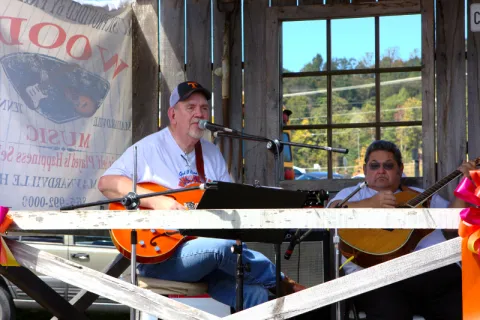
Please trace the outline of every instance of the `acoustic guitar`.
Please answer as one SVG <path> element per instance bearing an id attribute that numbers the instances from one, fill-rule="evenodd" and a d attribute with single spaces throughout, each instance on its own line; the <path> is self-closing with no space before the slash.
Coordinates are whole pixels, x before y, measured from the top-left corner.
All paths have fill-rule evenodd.
<path id="1" fill-rule="evenodd" d="M 343 255 L 347 257 L 355 256 L 353 262 L 358 265 L 365 268 L 396 258 L 413 251 L 421 240 L 435 230 L 433 229 L 339 229 L 338 233 L 341 240 L 340 245 L 340 249 Z M 432 186 L 421 193 L 411 190 L 402 191 L 395 194 L 397 203 L 399 203 L 398 208 L 410 208 L 425 207 L 426 201 L 447 184 L 462 174 L 460 170 L 456 170 L 439 181 Z M 477 166 L 480 165 L 480 158 L 476 158 L 475 162 Z"/>
<path id="2" fill-rule="evenodd" d="M 180 244 L 196 237 L 186 237 L 182 235 L 176 230 L 150 229 L 139 229 L 137 232 L 137 240 L 136 255 L 138 263 L 158 263 L 170 258 Z M 130 237 L 131 231 L 126 229 L 115 229 L 110 231 L 111 238 L 116 247 L 122 255 L 131 260 L 131 241 Z M 194 209 L 203 196 L 204 190 L 191 190 L 167 195 L 173 197 L 176 201 L 190 209 Z M 145 188 L 153 192 L 161 192 L 170 189 L 153 183 L 139 183 L 138 186 Z M 109 210 L 126 210 L 124 206 L 120 203 L 113 203 L 109 205 Z M 141 207 L 139 208 L 147 211 L 147 208 Z M 188 187 L 197 186 L 194 184 Z"/>

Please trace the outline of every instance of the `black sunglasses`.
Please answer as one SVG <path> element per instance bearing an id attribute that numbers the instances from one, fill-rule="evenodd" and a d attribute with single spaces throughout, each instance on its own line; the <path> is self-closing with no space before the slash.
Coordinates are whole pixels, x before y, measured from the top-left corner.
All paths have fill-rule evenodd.
<path id="1" fill-rule="evenodd" d="M 384 166 L 383 167 L 383 169 L 389 171 L 394 169 L 395 165 L 395 163 L 393 162 L 388 162 L 380 163 L 376 162 L 372 162 L 368 164 L 368 168 L 373 171 L 380 169 L 380 167 Z"/>

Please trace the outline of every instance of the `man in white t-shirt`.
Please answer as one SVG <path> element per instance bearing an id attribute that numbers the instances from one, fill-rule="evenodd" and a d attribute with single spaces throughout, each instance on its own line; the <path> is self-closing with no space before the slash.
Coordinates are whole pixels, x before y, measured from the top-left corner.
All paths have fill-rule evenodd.
<path id="1" fill-rule="evenodd" d="M 187 187 L 192 184 L 213 181 L 221 181 L 230 182 L 230 177 L 222 155 L 216 146 L 203 138 L 204 130 L 197 125 L 201 119 L 208 120 L 210 116 L 210 109 L 207 101 L 211 98 L 211 93 L 197 82 L 191 81 L 180 83 L 171 94 L 168 115 L 170 123 L 168 127 L 146 137 L 136 143 L 137 149 L 137 182 L 151 182 L 170 189 Z M 198 238 L 183 243 L 168 260 L 155 264 L 141 264 L 138 268 L 140 275 L 167 280 L 185 282 L 207 282 L 209 296 L 235 308 L 236 256 L 230 249 L 235 241 L 209 238 Z M 244 247 L 243 252 L 243 262 L 251 266 L 244 276 L 244 309 L 268 301 L 268 289 L 274 288 L 276 284 L 275 265 L 262 254 Z M 133 172 L 133 145 L 106 171 L 99 181 L 98 188 L 108 198 L 121 198 L 131 191 Z M 153 209 L 185 210 L 184 205 L 166 195 L 141 199 L 140 206 Z M 281 288 L 284 294 L 289 294 L 305 288 L 282 274 Z M 151 193 L 147 189 L 137 186 L 137 194 Z"/>
<path id="2" fill-rule="evenodd" d="M 369 320 L 383 319 L 394 320 L 411 320 L 414 314 L 421 315 L 427 319 L 462 319 L 461 269 L 456 263 L 448 266 L 399 282 L 366 293 L 352 298 L 358 310 L 364 311 Z M 401 153 L 395 144 L 387 141 L 376 140 L 367 149 L 365 157 L 364 172 L 368 187 L 364 187 L 344 204 L 349 208 L 395 208 L 398 204 L 394 194 L 402 190 L 401 179 L 403 171 L 403 165 Z M 446 240 L 441 230 L 435 230 L 420 241 L 414 250 L 419 250 Z M 450 203 L 436 194 L 431 198 L 430 207 L 434 208 L 457 207 L 465 207 L 468 205 L 463 201 L 456 198 Z M 330 201 L 327 207 L 335 207 L 358 187 L 350 187 L 342 190 Z M 347 275 L 363 268 L 354 263 L 358 256 L 348 263 L 346 257 L 342 256 L 342 263 L 346 263 L 343 268 Z M 458 168 L 465 176 L 469 177 L 469 171 L 475 169 L 475 162 L 465 162 Z M 409 188 L 421 192 L 421 188 Z"/>

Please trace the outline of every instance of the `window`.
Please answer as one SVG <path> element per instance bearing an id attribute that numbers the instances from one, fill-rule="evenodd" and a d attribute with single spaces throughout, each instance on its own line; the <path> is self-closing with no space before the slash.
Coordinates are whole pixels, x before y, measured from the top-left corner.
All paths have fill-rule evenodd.
<path id="1" fill-rule="evenodd" d="M 310 172 L 327 171 L 330 178 L 341 176 L 348 178 L 355 176 L 362 168 L 366 148 L 374 139 L 385 139 L 395 142 L 402 152 L 405 164 L 405 175 L 412 177 L 421 175 L 422 133 L 421 31 L 421 14 L 410 14 L 393 16 L 282 22 L 282 50 L 281 83 L 283 95 L 283 106 L 292 111 L 289 124 L 282 127 L 290 132 L 292 142 L 350 149 L 348 154 L 332 153 L 320 150 L 292 147 L 293 164 Z"/>

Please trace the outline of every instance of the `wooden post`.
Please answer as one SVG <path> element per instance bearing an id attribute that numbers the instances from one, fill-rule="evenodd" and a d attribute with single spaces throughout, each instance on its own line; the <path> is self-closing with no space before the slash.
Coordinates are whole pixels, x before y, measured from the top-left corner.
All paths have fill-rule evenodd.
<path id="1" fill-rule="evenodd" d="M 132 116 L 133 122 L 132 139 L 133 143 L 150 134 L 158 130 L 158 92 L 159 88 L 158 75 L 158 5 L 156 0 L 137 0 L 133 7 L 133 35 L 132 48 L 133 52 L 132 59 L 133 68 L 132 81 Z"/>
<path id="2" fill-rule="evenodd" d="M 436 8 L 437 12 L 436 38 L 437 96 L 437 130 L 438 152 L 438 178 L 443 178 L 457 168 L 465 158 L 466 154 L 466 81 L 465 70 L 464 1 L 437 0 Z M 439 192 L 446 198 L 452 198 L 455 184 L 450 184 Z"/>
<path id="3" fill-rule="evenodd" d="M 171 92 L 178 84 L 186 80 L 184 68 L 185 62 L 185 55 L 184 16 L 184 0 L 160 0 L 161 11 L 160 42 L 160 70 L 161 74 L 160 89 L 160 109 L 161 127 L 164 128 L 169 124 L 167 112 L 169 107 L 169 100 Z"/>
<path id="4" fill-rule="evenodd" d="M 275 120 L 269 117 L 270 110 L 267 111 L 265 95 L 266 89 L 266 69 L 265 50 L 266 46 L 265 31 L 266 20 L 265 15 L 268 4 L 268 0 L 246 0 L 244 3 L 244 37 L 245 41 L 244 58 L 244 63 L 245 67 L 244 71 L 245 95 L 245 132 L 249 134 L 270 138 L 278 138 L 279 116 L 276 124 L 272 122 Z M 266 149 L 266 143 L 262 142 L 259 143 L 250 141 L 245 143 L 244 158 L 245 156 L 245 183 L 253 183 L 257 179 L 261 185 L 274 185 L 274 178 L 273 173 L 274 161 L 271 152 Z M 275 137 L 271 134 L 275 131 Z M 276 127 L 277 130 L 271 130 Z"/>
<path id="5" fill-rule="evenodd" d="M 480 156 L 480 96 L 480 80 L 479 76 L 480 70 L 480 61 L 479 63 L 480 55 L 479 49 L 480 43 L 480 32 L 472 32 L 470 28 L 470 4 L 475 3 L 480 3 L 480 0 L 468 0 L 467 5 L 468 5 L 467 14 L 468 24 L 467 22 L 468 34 L 468 52 L 467 56 L 468 62 L 468 139 L 468 154 L 470 159 Z"/>
<path id="6" fill-rule="evenodd" d="M 434 184 L 436 180 L 436 174 L 435 165 L 436 161 L 435 128 L 435 50 L 434 29 L 435 25 L 434 12 L 434 0 L 421 0 L 422 39 L 422 63 L 423 67 L 422 72 L 422 148 L 423 170 L 423 186 L 428 187 Z"/>

